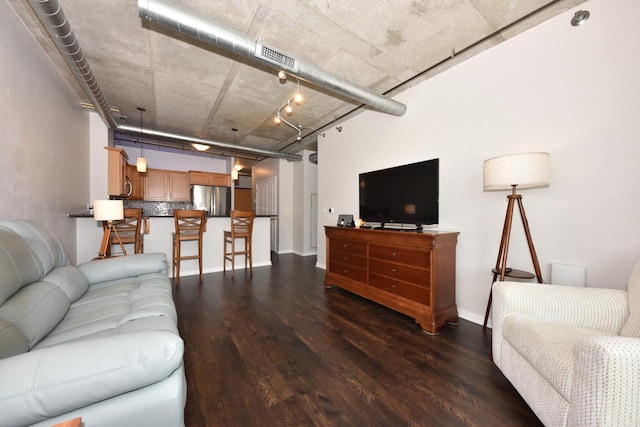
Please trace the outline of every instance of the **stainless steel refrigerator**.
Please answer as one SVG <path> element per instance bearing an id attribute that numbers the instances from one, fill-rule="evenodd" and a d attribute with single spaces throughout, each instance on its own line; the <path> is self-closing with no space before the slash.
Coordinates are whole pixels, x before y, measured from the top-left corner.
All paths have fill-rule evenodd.
<path id="1" fill-rule="evenodd" d="M 230 215 L 231 197 L 231 189 L 228 187 L 223 187 L 200 185 L 191 185 L 191 200 L 194 209 L 202 209 L 206 210 L 208 216 L 218 216 L 227 217 Z"/>

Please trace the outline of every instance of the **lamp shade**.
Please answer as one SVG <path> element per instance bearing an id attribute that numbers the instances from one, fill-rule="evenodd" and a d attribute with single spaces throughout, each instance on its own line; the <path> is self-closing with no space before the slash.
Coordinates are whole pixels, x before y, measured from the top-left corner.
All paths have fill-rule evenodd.
<path id="1" fill-rule="evenodd" d="M 491 158 L 484 161 L 483 176 L 483 185 L 484 191 L 490 191 L 511 190 L 512 186 L 516 186 L 520 189 L 547 187 L 550 181 L 550 154 L 545 152 L 532 152 L 507 155 Z"/>
<path id="2" fill-rule="evenodd" d="M 147 172 L 147 163 L 146 158 L 142 157 L 138 157 L 137 159 L 136 166 L 137 171 L 142 173 Z"/>
<path id="3" fill-rule="evenodd" d="M 123 204 L 123 200 L 94 200 L 94 219 L 98 221 L 107 221 L 120 220 L 124 218 Z"/>

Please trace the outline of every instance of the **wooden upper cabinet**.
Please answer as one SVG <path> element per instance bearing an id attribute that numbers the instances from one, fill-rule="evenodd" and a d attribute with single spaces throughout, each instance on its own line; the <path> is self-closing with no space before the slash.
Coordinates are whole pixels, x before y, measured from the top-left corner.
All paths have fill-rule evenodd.
<path id="1" fill-rule="evenodd" d="M 190 189 L 189 174 L 186 172 L 182 172 L 172 171 L 168 174 L 169 182 L 169 200 L 174 201 L 190 201 Z"/>
<path id="2" fill-rule="evenodd" d="M 218 186 L 231 187 L 231 177 L 229 174 L 213 173 L 209 172 L 193 171 L 189 171 L 190 181 L 191 185 L 201 185 Z"/>
<path id="3" fill-rule="evenodd" d="M 127 175 L 131 184 L 132 189 L 131 194 L 129 197 L 130 200 L 144 200 L 145 190 L 144 182 L 146 173 L 142 173 L 137 171 L 137 167 L 135 165 L 127 164 Z"/>
<path id="4" fill-rule="evenodd" d="M 108 192 L 109 196 L 128 197 L 131 193 L 131 185 L 127 178 L 127 154 L 124 150 L 113 147 L 105 147 L 108 153 Z"/>
<path id="5" fill-rule="evenodd" d="M 144 199 L 152 201 L 190 201 L 189 175 L 187 172 L 153 169 L 148 168 L 145 180 L 145 190 Z"/>

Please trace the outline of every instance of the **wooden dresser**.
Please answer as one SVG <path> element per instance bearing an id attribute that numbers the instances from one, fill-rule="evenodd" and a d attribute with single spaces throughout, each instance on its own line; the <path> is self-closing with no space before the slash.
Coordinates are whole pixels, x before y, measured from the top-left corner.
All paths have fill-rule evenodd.
<path id="1" fill-rule="evenodd" d="M 325 287 L 337 286 L 414 318 L 427 333 L 435 334 L 447 321 L 455 323 L 459 320 L 455 300 L 455 275 L 457 232 L 440 232 L 436 231 L 410 232 L 350 228 L 326 226 L 327 269 L 325 279 Z"/>

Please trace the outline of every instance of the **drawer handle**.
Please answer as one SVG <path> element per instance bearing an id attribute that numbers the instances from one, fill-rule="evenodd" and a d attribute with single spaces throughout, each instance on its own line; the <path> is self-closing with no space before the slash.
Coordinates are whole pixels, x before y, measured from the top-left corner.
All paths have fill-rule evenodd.
<path id="1" fill-rule="evenodd" d="M 347 248 L 348 245 L 346 243 L 342 245 L 344 246 L 342 247 Z"/>
<path id="2" fill-rule="evenodd" d="M 392 287 L 394 290 L 396 288 L 396 284 L 393 284 Z"/>
<path id="3" fill-rule="evenodd" d="M 345 269 L 344 268 L 343 273 L 347 273 L 348 271 L 349 270 Z"/>
<path id="4" fill-rule="evenodd" d="M 394 252 L 392 252 L 392 256 L 395 257 L 396 255 L 396 253 Z"/>
<path id="5" fill-rule="evenodd" d="M 345 256 L 344 259 L 344 261 L 347 261 L 348 259 L 349 258 Z"/>
<path id="6" fill-rule="evenodd" d="M 397 270 L 396 268 L 392 268 L 392 270 L 390 270 L 394 273 L 398 271 Z"/>

